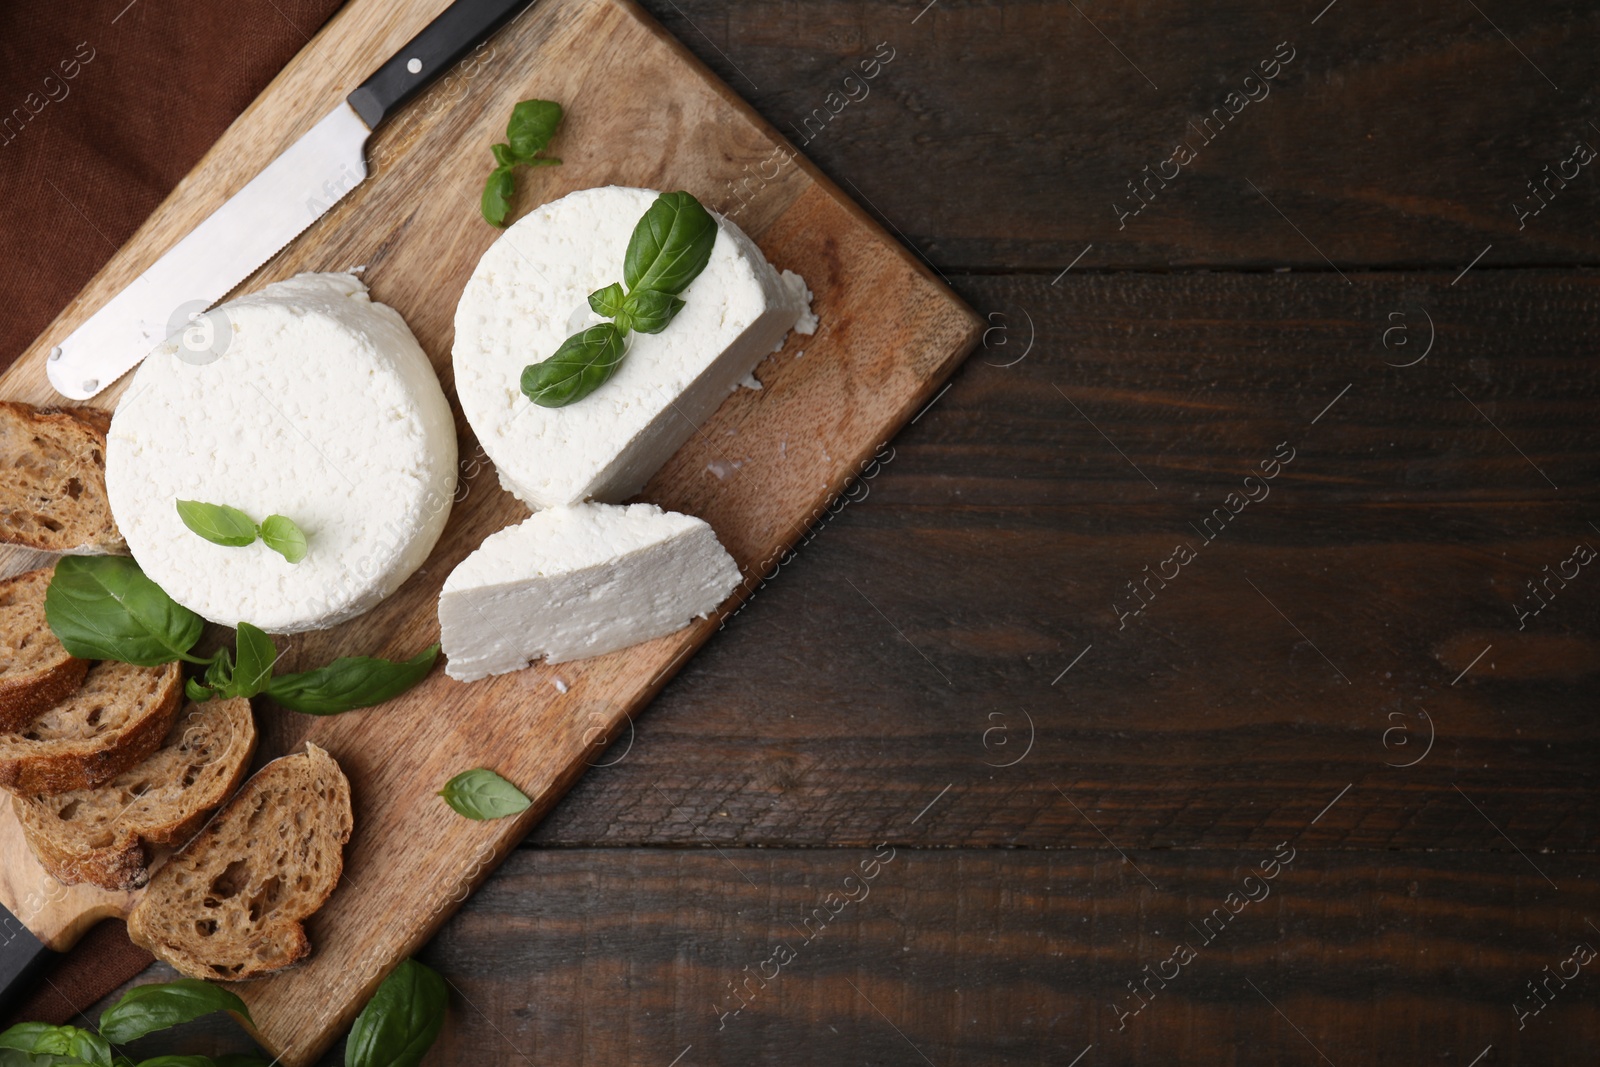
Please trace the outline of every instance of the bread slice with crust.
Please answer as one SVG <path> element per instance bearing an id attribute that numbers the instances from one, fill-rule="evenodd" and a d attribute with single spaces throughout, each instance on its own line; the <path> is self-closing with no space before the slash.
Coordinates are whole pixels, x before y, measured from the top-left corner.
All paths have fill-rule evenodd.
<path id="1" fill-rule="evenodd" d="M 91 407 L 41 408 L 18 402 L 0 402 L 0 542 L 46 551 L 77 554 L 126 553 L 126 546 L 114 521 L 105 487 L 106 436 L 111 414 Z"/>
<path id="2" fill-rule="evenodd" d="M 89 669 L 81 689 L 17 729 L 0 733 L 0 786 L 18 795 L 51 795 L 99 786 L 145 759 L 161 746 L 177 714 L 182 694 L 182 672 L 179 662 L 150 668 L 104 660 Z"/>
<path id="3" fill-rule="evenodd" d="M 248 699 L 238 698 L 191 705 L 176 719 L 161 748 L 150 757 L 97 788 L 41 797 L 15 797 L 12 804 L 28 844 L 47 871 L 65 885 L 88 882 L 110 890 L 131 890 L 147 883 L 151 847 L 184 843 L 233 792 L 246 775 L 257 737 Z"/>
<path id="4" fill-rule="evenodd" d="M 266 764 L 192 840 L 156 870 L 127 921 L 131 939 L 189 977 L 226 981 L 254 978 L 297 963 L 312 950 L 302 923 L 332 894 L 343 871 L 343 848 L 353 830 L 349 783 L 335 760 L 324 750 L 308 742 L 306 751 Z"/>
<path id="5" fill-rule="evenodd" d="M 81 686 L 90 663 L 69 655 L 51 631 L 45 617 L 44 600 L 54 569 L 47 567 L 0 580 L 0 733 L 24 727 L 38 714 L 64 700 Z"/>

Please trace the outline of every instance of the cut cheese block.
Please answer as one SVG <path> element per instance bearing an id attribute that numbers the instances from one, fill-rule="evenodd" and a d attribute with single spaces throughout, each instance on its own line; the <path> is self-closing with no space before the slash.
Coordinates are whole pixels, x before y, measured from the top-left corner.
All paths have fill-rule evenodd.
<path id="1" fill-rule="evenodd" d="M 108 491 L 118 524 L 145 573 L 177 601 L 213 621 L 232 626 L 243 620 L 277 634 L 325 627 L 365 612 L 398 587 L 425 559 L 445 526 L 455 487 L 457 448 L 452 415 L 430 363 L 397 311 L 369 300 L 364 284 L 347 274 L 305 274 L 224 305 L 228 337 L 200 356 L 170 341 L 144 359 L 112 421 L 108 442 Z M 302 562 L 292 564 L 261 541 L 240 548 L 212 544 L 185 527 L 174 506 L 181 499 L 233 506 L 259 522 L 273 513 L 288 517 L 305 533 L 309 547 Z"/>
<path id="2" fill-rule="evenodd" d="M 671 633 L 715 609 L 740 582 L 740 570 L 703 520 L 645 504 L 623 506 L 587 504 L 538 512 L 519 525 L 494 533 L 446 578 L 439 602 L 442 646 L 448 658 L 447 674 L 463 682 L 519 669 L 541 658 L 554 663 L 599 655 Z"/>
<path id="3" fill-rule="evenodd" d="M 568 336 L 597 321 L 586 300 L 591 292 L 623 281 L 623 263 L 632 230 L 659 194 L 646 190 L 607 186 L 573 193 L 525 215 L 484 253 L 457 306 L 453 355 L 456 387 L 464 413 L 507 488 L 536 510 L 592 500 L 616 503 L 631 497 L 760 362 L 782 344 L 790 328 L 813 329 L 804 282 L 790 271 L 780 276 L 746 234 L 722 217 L 708 266 L 681 295 L 687 304 L 660 335 L 630 334 L 628 354 L 613 377 L 587 398 L 562 408 L 537 407 L 519 391 L 523 368 L 550 357 Z"/>

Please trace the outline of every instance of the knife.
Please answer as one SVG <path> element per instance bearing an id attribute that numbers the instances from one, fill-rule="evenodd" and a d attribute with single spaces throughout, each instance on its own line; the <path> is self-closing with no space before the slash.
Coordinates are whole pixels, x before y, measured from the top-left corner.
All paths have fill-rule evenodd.
<path id="1" fill-rule="evenodd" d="M 527 5 L 532 0 L 456 0 L 319 122 L 52 350 L 45 364 L 49 381 L 58 392 L 74 401 L 91 398 L 137 364 L 158 345 L 190 324 L 330 209 L 367 176 L 364 147 L 373 129 Z"/>
<path id="2" fill-rule="evenodd" d="M 55 955 L 4 907 L 0 905 L 0 1021 L 4 1020 L 32 988 L 32 980 Z"/>

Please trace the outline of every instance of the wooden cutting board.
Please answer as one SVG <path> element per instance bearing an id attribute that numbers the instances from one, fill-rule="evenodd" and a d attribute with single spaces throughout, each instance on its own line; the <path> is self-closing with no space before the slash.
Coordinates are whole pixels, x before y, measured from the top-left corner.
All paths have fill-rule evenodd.
<path id="1" fill-rule="evenodd" d="M 336 629 L 280 640 L 292 670 L 351 654 L 407 656 L 437 639 L 436 598 L 444 577 L 490 533 L 523 519 L 528 512 L 502 489 L 458 410 L 450 366 L 453 308 L 480 255 L 499 235 L 478 216 L 478 194 L 514 102 L 531 96 L 561 101 L 568 116 L 550 151 L 565 165 L 521 171 L 514 216 L 577 189 L 610 184 L 689 190 L 747 230 L 772 262 L 806 277 L 822 324 L 816 336 L 795 336 L 756 370 L 764 389 L 737 391 L 651 481 L 639 498 L 707 519 L 747 576 L 725 612 L 740 602 L 976 344 L 981 321 L 696 59 L 630 0 L 541 0 L 377 133 L 369 148 L 372 176 L 240 288 L 247 290 L 297 273 L 363 267 L 374 298 L 399 309 L 432 359 L 455 411 L 462 461 L 460 492 L 443 537 L 424 567 L 382 606 Z M 421 946 L 719 626 L 716 616 L 681 632 L 604 657 L 460 684 L 438 670 L 407 695 L 381 707 L 315 720 L 257 702 L 264 760 L 311 739 L 337 757 L 352 781 L 356 825 L 341 886 L 308 927 L 315 955 L 298 969 L 236 987 L 251 1008 L 262 1044 L 291 1067 L 311 1062 L 341 1032 L 391 967 Z M 444 8 L 448 0 L 353 0 L 280 74 L 129 242 L 0 381 L 0 397 L 58 404 L 43 372 L 46 351 L 338 102 L 348 90 Z M 28 856 L 7 804 L 0 807 L 0 900 L 46 943 L 63 949 L 99 918 L 125 912 L 133 895 L 58 886 Z M 520 818 L 480 823 L 454 815 L 434 794 L 452 774 L 477 766 L 494 767 L 536 800 Z M 36 553 L 0 552 L 4 574 L 41 564 Z M 126 380 L 95 401 L 112 407 Z"/>

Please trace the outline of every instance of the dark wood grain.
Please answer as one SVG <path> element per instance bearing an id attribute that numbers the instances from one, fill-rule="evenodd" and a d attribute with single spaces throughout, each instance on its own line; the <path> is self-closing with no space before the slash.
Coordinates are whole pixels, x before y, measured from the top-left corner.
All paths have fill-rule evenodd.
<path id="1" fill-rule="evenodd" d="M 1519 1030 L 1513 1003 L 1532 1009 L 1527 982 L 1542 982 L 1581 943 L 1600 947 L 1600 935 L 1583 921 L 1600 906 L 1593 855 L 1548 861 L 1558 892 L 1518 859 L 1328 851 L 1300 838 L 1278 853 L 1274 843 L 1240 852 L 1049 851 L 900 849 L 865 883 L 859 873 L 873 850 L 522 850 L 457 915 L 422 956 L 453 983 L 451 1015 L 431 1064 L 670 1064 L 844 1064 L 1065 1064 L 1092 1045 L 1082 1064 L 1243 1063 L 1299 1067 L 1327 1060 L 1340 1066 L 1471 1062 L 1490 1044 L 1492 1064 L 1574 1063 L 1564 1052 L 1600 1041 L 1600 985 L 1585 967 Z M 239 1049 L 240 1036 L 222 1024 L 143 1043 L 146 1049 Z M 1195 953 L 1164 986 L 1144 971 L 1174 973 L 1167 961 L 1181 942 Z M 811 915 L 835 892 L 856 895 L 824 924 Z M 782 969 L 763 965 L 781 943 L 794 955 Z M 1259 872 L 1275 854 L 1293 857 L 1266 880 Z"/>
<path id="2" fill-rule="evenodd" d="M 859 844 L 898 837 L 899 814 L 952 787 L 930 817 L 946 844 L 1102 846 L 1101 829 L 1121 847 L 1220 848 L 1274 843 L 1351 784 L 1351 792 L 1316 829 L 1321 847 L 1510 850 L 1491 820 L 1522 849 L 1593 849 L 1599 737 L 1592 701 L 1600 657 L 1600 573 L 1586 568 L 1521 630 L 1513 605 L 1581 542 L 1600 547 L 1595 508 L 1600 375 L 1590 355 L 1600 276 L 1496 271 L 1450 286 L 1448 275 L 1146 275 L 960 280 L 974 306 L 997 310 L 996 329 L 939 402 L 893 443 L 893 455 L 766 585 L 611 751 L 532 838 L 542 844 L 634 843 Z M 1285 440 L 1296 458 L 1208 544 L 1195 529 Z M 1158 567 L 1180 541 L 1199 555 L 1122 630 L 1113 605 L 1135 605 L 1126 583 Z M 1409 321 L 1411 344 L 1382 346 L 1383 330 Z M 1412 368 L 1426 341 L 1425 308 L 1438 330 L 1433 352 Z"/>
<path id="3" fill-rule="evenodd" d="M 1520 231 L 1512 202 L 1537 203 L 1525 185 L 1565 158 L 1578 139 L 1600 149 L 1595 103 L 1600 12 L 1591 4 L 1336 4 L 1314 23 L 1327 0 L 1286 5 L 1254 0 L 1196 5 L 1179 0 L 1126 5 L 1039 0 L 911 0 L 901 3 L 651 0 L 646 6 L 829 173 L 847 180 L 943 269 L 1060 270 L 1092 244 L 1078 269 L 1204 267 L 1450 266 L 1452 274 L 1493 243 L 1482 265 L 1595 263 L 1600 257 L 1600 184 L 1587 167 Z M 1186 125 L 1209 114 L 1286 40 L 1296 53 L 1259 102 L 1246 104 L 1208 144 Z M 1120 228 L 1114 206 L 1186 137 L 1200 153 L 1167 188 L 1151 184 L 1151 206 Z M 844 79 L 884 41 L 897 55 L 870 83 L 845 89 Z M 829 121 L 804 123 L 820 107 Z"/>

